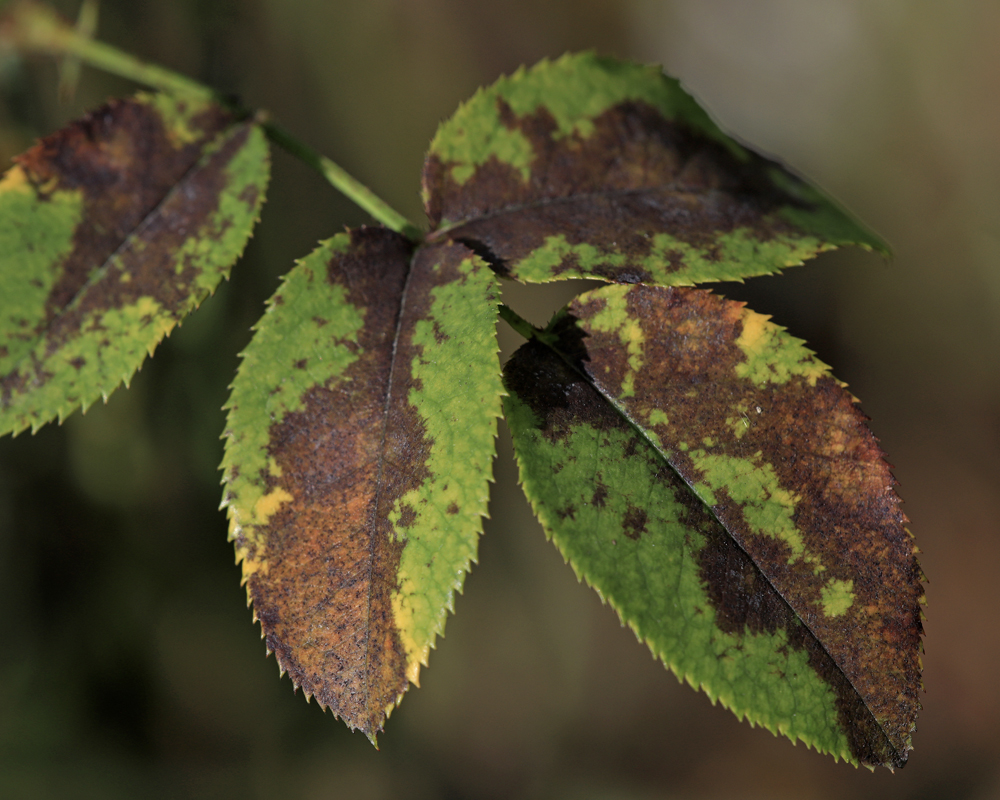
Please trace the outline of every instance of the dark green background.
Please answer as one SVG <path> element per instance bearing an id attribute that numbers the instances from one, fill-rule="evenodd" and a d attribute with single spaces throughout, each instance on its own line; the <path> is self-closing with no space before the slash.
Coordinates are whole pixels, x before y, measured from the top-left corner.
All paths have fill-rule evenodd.
<path id="1" fill-rule="evenodd" d="M 379 751 L 291 691 L 252 626 L 219 504 L 222 404 L 250 328 L 283 273 L 319 239 L 367 219 L 303 166 L 276 152 L 271 196 L 254 241 L 229 282 L 159 350 L 125 393 L 35 435 L 0 439 L 0 797 L 301 798 L 463 797 L 594 798 L 990 798 L 1000 796 L 1000 713 L 996 573 L 1000 558 L 1000 268 L 1000 7 L 990 2 L 676 0 L 672 2 L 393 0 L 104 0 L 101 38 L 239 95 L 342 164 L 400 210 L 418 220 L 421 155 L 438 122 L 474 89 L 523 63 L 582 48 L 663 63 L 700 97 L 723 125 L 826 187 L 894 246 L 892 264 L 862 253 L 835 254 L 784 275 L 726 288 L 807 340 L 861 399 L 892 461 L 929 577 L 925 703 L 910 764 L 898 774 L 854 769 L 737 721 L 664 671 L 547 545 L 516 488 L 505 437 L 481 555 L 429 667 L 388 723 Z M 130 85 L 86 69 L 74 103 L 60 107 L 51 62 L 7 63 L 0 114 L 0 155 L 6 158 L 109 96 L 131 92 Z M 566 286 L 542 289 L 539 303 L 518 292 L 507 298 L 539 323 L 567 293 Z"/>

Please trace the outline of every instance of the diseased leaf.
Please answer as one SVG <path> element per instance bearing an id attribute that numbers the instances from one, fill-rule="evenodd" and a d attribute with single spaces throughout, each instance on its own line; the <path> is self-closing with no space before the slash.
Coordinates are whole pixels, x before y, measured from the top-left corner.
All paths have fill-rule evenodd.
<path id="1" fill-rule="evenodd" d="M 577 574 L 591 584 L 678 677 L 701 689 L 741 717 L 850 761 L 883 762 L 894 755 L 874 719 L 831 658 L 752 562 L 659 455 L 593 388 L 543 345 L 530 342 L 505 366 L 506 418 L 513 432 L 523 486 L 544 528 Z"/>
<path id="2" fill-rule="evenodd" d="M 270 651 L 303 691 L 373 739 L 424 663 L 474 557 L 486 507 L 501 389 L 495 337 L 498 285 L 488 266 L 460 244 L 437 245 L 416 250 L 405 238 L 383 229 L 364 229 L 330 239 L 291 271 L 272 300 L 243 359 L 228 406 L 224 503 L 255 611 Z"/>
<path id="3" fill-rule="evenodd" d="M 430 239 L 450 237 L 489 257 L 502 274 L 528 283 L 574 278 L 596 278 L 616 282 L 685 285 L 772 273 L 844 244 L 857 244 L 887 253 L 887 247 L 804 181 L 727 137 L 683 89 L 658 69 L 583 53 L 541 63 L 481 90 L 441 126 L 431 145 L 423 175 L 424 206 L 435 230 Z"/>
<path id="4" fill-rule="evenodd" d="M 610 286 L 579 297 L 551 328 L 561 360 L 539 343 L 523 348 L 506 368 L 507 406 L 525 489 L 544 525 L 576 570 L 601 592 L 674 671 L 744 717 L 856 763 L 901 766 L 906 760 L 919 707 L 922 591 L 920 572 L 889 469 L 854 400 L 802 344 L 762 316 L 704 290 Z"/>
<path id="5" fill-rule="evenodd" d="M 34 430 L 54 418 L 63 419 L 76 408 L 88 406 L 130 378 L 157 344 L 215 288 L 241 253 L 258 218 L 268 180 L 269 164 L 267 142 L 256 123 L 238 121 L 217 105 L 159 95 L 139 95 L 132 99 L 115 101 L 50 136 L 19 157 L 0 183 L 0 279 L 6 301 L 0 314 L 0 433 Z"/>

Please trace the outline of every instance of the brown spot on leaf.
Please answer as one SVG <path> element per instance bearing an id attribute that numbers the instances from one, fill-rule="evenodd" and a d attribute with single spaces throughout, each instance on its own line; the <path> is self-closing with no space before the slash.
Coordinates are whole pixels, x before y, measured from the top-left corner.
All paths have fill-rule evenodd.
<path id="1" fill-rule="evenodd" d="M 416 512 L 412 505 L 406 504 L 402 504 L 400 515 L 397 526 L 404 529 L 412 527 L 416 519 Z"/>
<path id="2" fill-rule="evenodd" d="M 432 324 L 432 330 L 434 338 L 437 344 L 442 344 L 447 341 L 449 337 L 441 330 L 439 323 L 435 320 Z"/>
<path id="3" fill-rule="evenodd" d="M 637 540 L 646 529 L 647 518 L 647 514 L 643 509 L 629 504 L 622 522 L 624 534 L 633 540 Z"/>
<path id="4" fill-rule="evenodd" d="M 446 514 L 453 515 L 459 513 L 459 507 L 453 502 L 449 504 L 446 510 Z"/>

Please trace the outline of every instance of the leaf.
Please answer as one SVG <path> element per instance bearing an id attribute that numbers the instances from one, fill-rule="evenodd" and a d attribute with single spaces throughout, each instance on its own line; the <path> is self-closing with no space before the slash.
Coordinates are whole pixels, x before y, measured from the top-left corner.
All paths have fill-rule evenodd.
<path id="1" fill-rule="evenodd" d="M 550 326 L 551 348 L 536 342 L 523 347 L 505 368 L 506 407 L 526 493 L 547 531 L 577 572 L 598 590 L 673 671 L 743 717 L 857 764 L 903 766 L 919 706 L 922 578 L 889 469 L 854 400 L 802 344 L 762 316 L 703 290 L 618 286 L 583 294 Z"/>
<path id="2" fill-rule="evenodd" d="M 269 173 L 267 141 L 253 121 L 239 122 L 219 106 L 162 95 L 139 95 L 132 99 L 114 101 L 39 142 L 19 158 L 0 183 L 0 278 L 6 297 L 0 316 L 0 433 L 34 430 L 54 418 L 61 420 L 79 406 L 85 408 L 129 380 L 149 352 L 218 285 L 243 250 L 260 213 Z"/>
<path id="3" fill-rule="evenodd" d="M 271 301 L 243 358 L 228 406 L 224 501 L 248 590 L 268 646 L 299 688 L 374 740 L 385 719 L 424 664 L 474 557 L 487 501 L 501 386 L 495 334 L 498 286 L 490 269 L 462 245 L 448 244 L 417 249 L 404 238 L 383 229 L 362 229 L 328 240 L 293 269 Z"/>
<path id="4" fill-rule="evenodd" d="M 886 246 L 818 192 L 779 165 L 752 152 L 725 135 L 685 91 L 658 69 L 583 53 L 522 70 L 479 92 L 440 127 L 431 145 L 424 170 L 422 196 L 434 230 L 429 239 L 449 238 L 466 243 L 508 277 L 531 283 L 573 278 L 596 278 L 614 282 L 683 285 L 769 274 L 847 243 L 887 252 Z"/>

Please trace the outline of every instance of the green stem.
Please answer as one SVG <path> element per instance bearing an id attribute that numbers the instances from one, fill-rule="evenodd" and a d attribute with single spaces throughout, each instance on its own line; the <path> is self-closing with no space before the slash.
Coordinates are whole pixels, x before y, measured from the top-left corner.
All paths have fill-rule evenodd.
<path id="1" fill-rule="evenodd" d="M 536 327 L 526 320 L 505 304 L 499 304 L 499 315 L 513 330 L 526 339 L 536 339 L 543 343 L 551 345 L 555 338 L 547 332 Z"/>
<path id="2" fill-rule="evenodd" d="M 11 7 L 0 24 L 0 50 L 5 44 L 23 52 L 35 52 L 57 57 L 74 57 L 89 65 L 154 88 L 219 103 L 249 117 L 246 109 L 237 108 L 213 90 L 198 82 L 164 68 L 146 63 L 112 46 L 96 41 L 74 29 L 51 9 L 31 0 L 23 0 Z M 420 241 L 424 235 L 419 229 L 330 159 L 320 155 L 273 123 L 263 120 L 262 126 L 269 139 L 312 167 L 334 187 L 387 227 L 415 241 Z"/>
<path id="3" fill-rule="evenodd" d="M 269 139 L 320 173 L 334 187 L 387 227 L 415 241 L 423 239 L 423 232 L 330 159 L 317 153 L 276 124 L 265 121 L 263 127 Z"/>
<path id="4" fill-rule="evenodd" d="M 92 66 L 155 88 L 206 99 L 217 100 L 216 93 L 204 85 L 158 66 L 147 64 L 111 46 L 94 40 L 78 32 L 49 7 L 30 1 L 14 4 L 6 14 L 0 34 L 0 41 L 12 45 L 21 52 L 35 52 L 57 57 L 73 56 Z"/>

